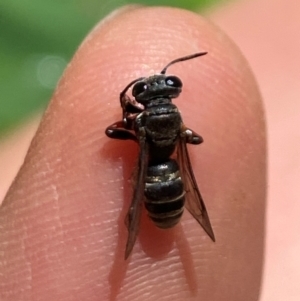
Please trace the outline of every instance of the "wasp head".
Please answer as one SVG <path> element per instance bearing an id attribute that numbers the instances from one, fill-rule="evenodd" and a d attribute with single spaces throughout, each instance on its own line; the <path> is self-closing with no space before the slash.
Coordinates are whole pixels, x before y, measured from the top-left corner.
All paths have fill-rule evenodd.
<path id="1" fill-rule="evenodd" d="M 158 74 L 159 75 L 154 75 L 144 79 L 135 83 L 133 87 L 132 94 L 135 98 L 137 102 L 144 104 L 154 99 L 161 98 L 169 98 L 169 99 L 177 97 L 181 93 L 182 84 L 181 80 L 177 77 L 172 75 Z"/>
<path id="2" fill-rule="evenodd" d="M 134 80 L 128 84 L 125 88 L 120 94 L 120 99 L 121 105 L 126 102 L 126 93 L 129 88 L 133 86 L 132 93 L 137 103 L 147 106 L 150 102 L 156 99 L 160 99 L 169 100 L 178 96 L 181 92 L 182 87 L 182 83 L 180 79 L 176 76 L 172 75 L 166 75 L 167 68 L 176 63 L 188 60 L 207 54 L 207 52 L 200 52 L 173 60 L 162 70 L 160 74 L 157 74 L 146 78 L 142 77 Z M 139 106 L 132 104 L 136 107 L 140 107 Z"/>

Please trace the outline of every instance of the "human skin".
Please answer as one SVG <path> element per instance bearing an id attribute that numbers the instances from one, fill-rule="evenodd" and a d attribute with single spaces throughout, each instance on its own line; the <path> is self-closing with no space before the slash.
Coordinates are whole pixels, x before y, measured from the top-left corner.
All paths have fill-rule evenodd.
<path id="1" fill-rule="evenodd" d="M 247 0 L 245 1 L 233 1 L 222 7 L 217 7 L 209 13 L 209 18 L 228 33 L 242 51 L 251 65 L 260 87 L 263 97 L 267 123 L 268 151 L 268 193 L 265 256 L 263 285 L 261 301 L 279 301 L 283 300 L 296 301 L 300 300 L 300 288 L 299 284 L 300 272 L 300 238 L 299 234 L 300 224 L 300 204 L 299 200 L 300 190 L 299 180 L 300 176 L 300 145 L 299 132 L 300 110 L 300 87 L 299 83 L 300 67 L 300 41 L 299 37 L 300 27 L 300 2 L 296 0 L 287 1 L 281 0 Z"/>
<path id="2" fill-rule="evenodd" d="M 85 40 L 73 58 L 57 88 L 32 143 L 23 165 L 0 208 L 0 297 L 4 300 L 124 300 L 258 300 L 262 268 L 266 180 L 266 150 L 264 116 L 259 92 L 247 63 L 236 47 L 219 29 L 196 14 L 182 10 L 166 8 L 129 8 L 109 17 L 93 30 Z M 207 56 L 171 66 L 167 73 L 180 76 L 184 85 L 182 95 L 173 102 L 179 107 L 185 123 L 205 138 L 202 145 L 189 147 L 194 171 L 207 206 L 216 237 L 216 243 L 212 242 L 189 213 L 185 212 L 180 225 L 169 231 L 157 230 L 144 213 L 141 223 L 140 234 L 130 258 L 124 262 L 124 253 L 127 233 L 123 222 L 131 195 L 129 180 L 138 154 L 138 147 L 132 142 L 109 140 L 104 133 L 106 127 L 121 118 L 118 95 L 128 82 L 140 76 L 146 76 L 160 71 L 170 60 L 199 51 L 209 51 Z"/>

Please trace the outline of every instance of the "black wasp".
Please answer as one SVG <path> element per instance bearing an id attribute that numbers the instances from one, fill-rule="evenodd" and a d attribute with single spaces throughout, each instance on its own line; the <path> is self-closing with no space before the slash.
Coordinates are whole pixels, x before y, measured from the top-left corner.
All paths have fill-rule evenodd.
<path id="1" fill-rule="evenodd" d="M 111 138 L 125 140 L 134 140 L 139 144 L 140 150 L 137 169 L 137 176 L 132 201 L 126 219 L 126 223 L 128 230 L 128 237 L 125 254 L 125 260 L 129 256 L 133 248 L 138 233 L 143 201 L 149 216 L 158 228 L 170 228 L 178 223 L 183 213 L 184 205 L 204 229 L 213 241 L 215 241 L 214 235 L 205 205 L 198 188 L 193 172 L 186 144 L 199 144 L 203 142 L 202 137 L 184 125 L 177 107 L 172 103 L 172 99 L 178 96 L 182 89 L 182 81 L 176 76 L 165 74 L 168 67 L 175 63 L 195 58 L 206 54 L 208 52 L 201 52 L 171 61 L 160 73 L 149 77 L 142 77 L 130 82 L 120 94 L 120 102 L 123 113 L 123 120 L 113 124 L 106 129 L 106 135 Z M 131 86 L 134 99 L 130 98 L 126 93 Z M 173 153 L 177 154 L 173 159 Z"/>

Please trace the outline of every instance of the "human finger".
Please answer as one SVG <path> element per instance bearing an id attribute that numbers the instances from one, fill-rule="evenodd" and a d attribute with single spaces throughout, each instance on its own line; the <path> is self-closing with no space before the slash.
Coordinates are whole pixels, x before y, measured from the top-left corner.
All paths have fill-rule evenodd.
<path id="1" fill-rule="evenodd" d="M 30 299 L 87 299 L 92 300 L 113 298 L 118 292 L 120 300 L 161 299 L 173 295 L 179 300 L 188 300 L 197 295 L 210 300 L 255 300 L 258 294 L 262 263 L 265 190 L 265 147 L 263 115 L 260 97 L 254 80 L 245 61 L 231 41 L 214 26 L 197 15 L 181 10 L 165 8 L 140 8 L 121 13 L 106 20 L 87 37 L 68 67 L 52 99 L 22 168 L 1 208 L 1 241 L 3 270 L 1 282 L 4 296 L 24 297 Z M 169 60 L 201 50 L 210 52 L 206 57 L 175 65 L 168 72 L 176 73 L 184 83 L 183 94 L 176 102 L 187 125 L 203 135 L 205 143 L 190 150 L 193 165 L 199 185 L 208 208 L 217 241 L 213 244 L 188 212 L 183 217 L 181 226 L 168 233 L 175 233 L 172 239 L 167 239 L 170 235 L 159 232 L 143 217 L 140 237 L 128 262 L 124 262 L 123 254 L 126 235 L 122 222 L 129 204 L 130 194 L 128 182 L 138 150 L 135 144 L 108 140 L 104 133 L 106 126 L 121 118 L 117 95 L 130 80 L 161 70 Z"/>

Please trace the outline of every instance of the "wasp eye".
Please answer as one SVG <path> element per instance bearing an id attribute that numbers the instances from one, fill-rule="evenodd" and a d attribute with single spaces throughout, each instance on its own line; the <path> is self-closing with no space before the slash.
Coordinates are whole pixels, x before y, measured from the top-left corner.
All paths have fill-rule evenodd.
<path id="1" fill-rule="evenodd" d="M 147 88 L 147 86 L 145 82 L 139 82 L 135 84 L 132 91 L 132 94 L 134 97 L 140 94 L 146 90 Z"/>
<path id="2" fill-rule="evenodd" d="M 180 88 L 182 87 L 182 83 L 180 79 L 178 77 L 174 76 L 170 76 L 166 78 L 165 81 L 167 86 L 175 87 L 176 88 Z"/>

